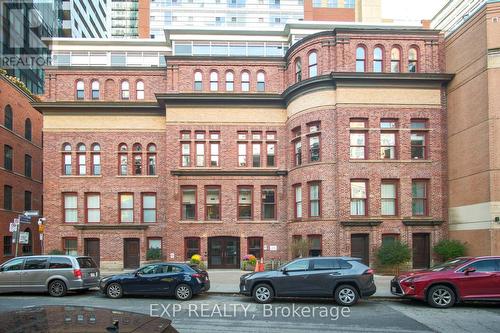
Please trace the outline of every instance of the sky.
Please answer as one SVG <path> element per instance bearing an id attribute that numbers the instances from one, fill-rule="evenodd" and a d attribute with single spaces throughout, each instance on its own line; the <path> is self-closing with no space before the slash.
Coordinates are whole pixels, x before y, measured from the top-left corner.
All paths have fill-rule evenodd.
<path id="1" fill-rule="evenodd" d="M 396 21 L 419 21 L 423 19 L 431 19 L 444 5 L 449 0 L 382 0 L 382 18 L 393 19 Z"/>

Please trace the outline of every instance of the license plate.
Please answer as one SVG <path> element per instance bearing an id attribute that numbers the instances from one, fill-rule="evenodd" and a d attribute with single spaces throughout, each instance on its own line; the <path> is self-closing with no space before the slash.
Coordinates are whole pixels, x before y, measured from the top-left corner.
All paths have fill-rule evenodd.
<path id="1" fill-rule="evenodd" d="M 96 277 L 97 275 L 97 273 L 90 273 L 90 277 Z"/>
<path id="2" fill-rule="evenodd" d="M 391 291 L 394 292 L 396 292 L 396 288 L 393 286 L 392 288 L 391 286 Z"/>

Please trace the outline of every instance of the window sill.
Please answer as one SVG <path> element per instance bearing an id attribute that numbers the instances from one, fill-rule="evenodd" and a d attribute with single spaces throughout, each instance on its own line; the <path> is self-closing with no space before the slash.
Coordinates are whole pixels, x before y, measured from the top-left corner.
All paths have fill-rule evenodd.
<path id="1" fill-rule="evenodd" d="M 160 176 L 156 175 L 117 175 L 114 177 L 121 178 L 157 178 Z"/>
<path id="2" fill-rule="evenodd" d="M 246 221 L 240 220 L 242 221 L 236 221 L 236 224 L 272 224 L 280 222 L 277 220 L 250 220 Z"/>
<path id="3" fill-rule="evenodd" d="M 60 178 L 102 178 L 102 175 L 60 175 Z"/>
<path id="4" fill-rule="evenodd" d="M 434 160 L 426 159 L 409 159 L 405 160 L 399 159 L 382 159 L 378 160 L 358 159 L 349 159 L 349 162 L 356 163 L 414 163 L 412 162 L 419 163 L 432 163 L 433 161 Z"/>
<path id="5" fill-rule="evenodd" d="M 196 220 L 181 220 L 177 222 L 180 224 L 221 224 L 224 222 L 222 221 L 214 221 Z"/>

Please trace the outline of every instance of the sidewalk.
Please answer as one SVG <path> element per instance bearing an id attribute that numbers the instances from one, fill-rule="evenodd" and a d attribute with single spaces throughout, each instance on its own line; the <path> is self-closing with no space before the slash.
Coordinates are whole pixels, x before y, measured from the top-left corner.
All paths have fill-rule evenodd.
<path id="1" fill-rule="evenodd" d="M 209 293 L 239 293 L 239 284 L 240 276 L 249 272 L 238 270 L 214 269 L 208 270 L 208 271 L 211 282 Z M 396 297 L 390 293 L 390 282 L 393 277 L 391 276 L 387 276 L 375 275 L 374 277 L 377 290 L 375 294 L 371 297 Z"/>

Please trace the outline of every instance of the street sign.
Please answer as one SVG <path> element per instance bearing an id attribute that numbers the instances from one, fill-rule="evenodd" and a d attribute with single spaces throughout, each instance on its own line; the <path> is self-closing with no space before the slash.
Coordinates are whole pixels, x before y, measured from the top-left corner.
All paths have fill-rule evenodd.
<path id="1" fill-rule="evenodd" d="M 26 211 L 24 212 L 24 216 L 33 217 L 38 217 L 39 215 L 39 211 L 37 210 L 29 210 L 31 211 Z"/>
<path id="2" fill-rule="evenodd" d="M 9 232 L 15 232 L 17 229 L 17 224 L 13 223 L 10 223 L 9 226 Z"/>
<path id="3" fill-rule="evenodd" d="M 31 223 L 31 217 L 22 215 L 19 215 L 19 219 L 21 223 Z"/>
<path id="4" fill-rule="evenodd" d="M 19 239 L 19 244 L 28 244 L 29 242 L 29 234 L 31 233 L 27 232 L 20 232 Z"/>
<path id="5" fill-rule="evenodd" d="M 17 218 L 15 218 L 13 222 L 13 223 L 18 225 L 20 222 L 21 221 Z"/>

